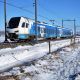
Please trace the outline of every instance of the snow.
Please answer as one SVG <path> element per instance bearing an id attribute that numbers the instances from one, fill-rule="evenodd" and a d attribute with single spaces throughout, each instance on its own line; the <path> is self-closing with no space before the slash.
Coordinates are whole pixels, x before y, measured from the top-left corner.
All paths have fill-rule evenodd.
<path id="1" fill-rule="evenodd" d="M 0 58 L 0 71 L 1 73 L 4 69 L 4 71 L 9 68 L 19 65 L 23 64 L 24 63 L 32 61 L 36 59 L 40 58 L 49 53 L 49 46 L 47 42 L 44 42 L 44 43 L 33 45 L 35 46 L 19 46 L 15 48 L 11 48 L 1 49 L 0 52 L 1 57 Z M 53 52 L 59 49 L 59 48 L 63 48 L 62 47 L 70 45 L 70 40 L 61 40 L 63 41 L 59 41 L 51 42 L 51 52 Z"/>
<path id="2" fill-rule="evenodd" d="M 64 79 L 67 80 L 69 80 L 69 75 L 72 75 L 80 71 L 80 66 L 77 66 L 77 68 L 75 71 L 76 65 L 79 65 L 80 63 L 78 63 L 76 62 L 80 59 L 79 55 L 80 51 L 80 47 L 76 47 L 76 49 L 71 48 L 67 47 L 63 48 L 65 46 L 69 46 L 70 44 L 70 39 L 65 40 L 58 41 L 52 42 L 51 40 L 51 52 L 53 52 L 61 48 L 62 48 L 62 49 L 58 55 L 52 56 L 50 53 L 47 58 L 45 56 L 43 61 L 43 59 L 38 60 L 34 67 L 34 65 L 32 65 L 27 67 L 23 66 L 22 68 L 24 71 L 24 73 L 28 73 L 32 76 L 34 76 L 33 79 L 32 79 L 29 77 L 24 78 L 24 77 L 20 80 L 28 80 L 26 79 L 30 80 L 58 80 L 56 79 L 64 80 Z M 18 65 L 26 64 L 28 62 L 36 60 L 42 57 L 47 55 L 49 52 L 49 43 L 45 42 L 44 43 L 33 45 L 35 46 L 19 46 L 15 48 L 9 48 L 1 49 L 0 52 L 0 72 L 2 72 L 13 67 L 14 67 L 8 74 L 10 74 L 19 75 L 21 74 L 20 69 L 20 67 L 15 68 L 17 67 L 14 66 L 20 66 Z M 7 73 L 5 72 L 6 76 L 7 74 Z M 65 77 L 65 75 L 67 77 L 65 78 Z M 43 70 L 42 68 L 43 66 Z"/>
<path id="3" fill-rule="evenodd" d="M 80 75 L 78 75 L 75 80 L 80 80 Z"/>

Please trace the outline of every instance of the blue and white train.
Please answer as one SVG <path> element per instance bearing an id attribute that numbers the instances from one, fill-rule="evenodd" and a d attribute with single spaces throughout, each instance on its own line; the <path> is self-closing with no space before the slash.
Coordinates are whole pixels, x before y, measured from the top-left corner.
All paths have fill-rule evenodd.
<path id="1" fill-rule="evenodd" d="M 9 20 L 8 25 L 6 31 L 7 29 L 7 37 L 12 40 L 17 40 L 15 39 L 22 40 L 31 39 L 35 39 L 36 37 L 36 36 L 40 39 L 41 38 L 42 39 L 55 38 L 60 37 L 58 38 L 64 37 L 64 38 L 68 37 L 72 37 L 72 30 L 68 29 L 55 26 L 53 26 L 46 24 L 38 22 L 37 23 L 37 32 L 36 29 L 34 20 L 28 18 L 22 17 L 13 17 Z"/>

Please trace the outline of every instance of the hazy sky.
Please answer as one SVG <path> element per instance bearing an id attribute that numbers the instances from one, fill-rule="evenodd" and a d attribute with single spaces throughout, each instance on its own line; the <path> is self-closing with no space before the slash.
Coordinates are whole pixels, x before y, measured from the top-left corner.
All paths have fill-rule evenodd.
<path id="1" fill-rule="evenodd" d="M 80 26 L 80 0 L 37 0 L 38 4 L 37 2 L 38 6 L 38 20 L 40 21 L 44 21 L 50 24 L 49 20 L 53 19 L 54 21 L 55 19 L 55 26 L 56 24 L 61 26 L 61 20 L 64 19 L 74 19 L 75 17 L 76 21 L 76 25 L 79 26 Z M 21 16 L 28 17 L 32 19 L 34 19 L 34 5 L 33 7 L 34 0 L 6 0 L 7 2 L 7 21 L 12 17 L 17 16 Z M 4 0 L 0 0 L 0 29 L 3 29 L 4 31 L 4 3 L 3 5 Z M 64 27 L 71 28 L 73 28 L 73 22 L 64 22 Z"/>

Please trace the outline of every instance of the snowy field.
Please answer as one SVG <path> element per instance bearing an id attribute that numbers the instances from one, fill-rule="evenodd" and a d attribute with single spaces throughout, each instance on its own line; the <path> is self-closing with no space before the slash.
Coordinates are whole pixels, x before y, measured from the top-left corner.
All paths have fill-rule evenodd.
<path id="1" fill-rule="evenodd" d="M 37 44 L 33 46 L 19 46 L 15 48 L 11 48 L 1 49 L 0 52 L 0 72 L 5 71 L 5 70 L 14 66 L 21 65 L 27 62 L 29 62 L 35 60 L 44 56 L 48 54 L 49 52 L 49 44 L 46 42 L 38 44 Z M 63 41 L 59 41 L 51 42 L 51 52 L 53 52 L 59 49 L 59 48 L 63 48 L 62 47 L 70 45 L 70 40 L 61 40 Z"/>
<path id="2" fill-rule="evenodd" d="M 80 66 L 78 62 L 80 62 L 80 58 L 79 55 L 80 57 L 79 51 L 80 53 L 80 45 L 78 44 L 74 46 L 66 47 L 64 46 L 69 46 L 71 44 L 71 40 L 69 39 L 67 40 L 63 40 L 59 41 L 51 42 L 51 52 L 53 52 L 52 54 L 48 54 L 49 52 L 49 44 L 47 42 L 39 44 L 37 44 L 33 46 L 19 46 L 15 48 L 9 48 L 1 49 L 0 52 L 0 72 L 6 71 L 7 70 L 11 68 L 13 68 L 7 72 L 1 73 L 0 75 L 2 76 L 6 76 L 17 75 L 19 79 L 20 80 L 69 80 L 70 75 L 73 75 L 79 72 L 80 68 Z M 78 40 L 77 38 L 76 43 L 79 42 L 79 38 Z M 18 65 L 23 65 L 21 64 L 25 64 L 24 66 L 20 66 Z M 59 53 L 57 50 L 60 49 Z M 55 50 L 56 51 L 58 52 L 56 54 Z M 32 63 L 28 63 L 30 62 L 32 61 Z M 66 48 L 63 48 L 64 47 Z M 35 60 L 37 61 L 34 61 Z"/>
<path id="3" fill-rule="evenodd" d="M 76 74 L 80 72 L 80 44 L 76 44 L 76 45 L 63 48 L 59 51 L 56 52 L 58 53 L 54 52 L 51 54 L 45 55 L 45 56 L 41 58 L 36 61 L 33 61 L 32 63 L 25 66 L 17 67 L 11 68 L 13 69 L 7 72 L 2 73 L 1 76 L 6 76 L 17 75 L 18 80 L 69 80 L 69 79 L 70 75 L 72 75 Z M 75 79 L 75 80 L 79 80 L 79 76 Z M 74 80 L 74 79 L 70 79 L 70 80 Z M 15 78 L 14 80 L 16 80 Z"/>

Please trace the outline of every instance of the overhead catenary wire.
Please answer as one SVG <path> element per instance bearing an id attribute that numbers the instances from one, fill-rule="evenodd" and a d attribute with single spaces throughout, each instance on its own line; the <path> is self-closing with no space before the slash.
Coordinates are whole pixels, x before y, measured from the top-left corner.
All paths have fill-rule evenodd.
<path id="1" fill-rule="evenodd" d="M 54 13 L 56 13 L 52 11 L 47 8 L 48 7 L 45 8 L 43 4 L 38 3 L 38 6 L 43 10 L 50 14 L 51 14 L 51 16 L 49 15 L 47 16 L 51 17 L 46 19 L 50 22 L 52 22 L 49 20 L 54 20 L 55 22 L 57 21 L 53 18 L 57 17 L 56 18 L 59 19 L 57 14 L 56 16 Z M 61 17 L 60 20 L 62 19 Z M 53 13 L 54 15 L 53 17 Z M 44 17 L 44 16 L 43 15 L 43 17 Z M 57 23 L 56 22 L 56 24 L 57 24 Z"/>
<path id="2" fill-rule="evenodd" d="M 13 4 L 6 2 L 7 5 L 17 8 L 28 13 L 33 14 L 35 13 L 32 12 L 31 11 L 19 6 L 17 6 Z M 39 14 L 38 16 L 43 18 L 47 20 L 51 20 L 50 19 Z M 0 3 L 4 3 L 5 2 L 0 0 Z"/>
<path id="3" fill-rule="evenodd" d="M 32 14 L 34 13 L 30 11 L 26 9 L 25 9 L 22 7 L 14 5 L 10 3 L 6 2 L 7 5 L 17 8 L 21 10 L 27 11 L 27 12 Z M 5 3 L 2 1 L 0 1 L 1 3 Z"/>
<path id="4" fill-rule="evenodd" d="M 51 11 L 47 8 L 46 8 L 42 5 L 39 3 L 39 7 L 50 14 L 53 15 L 53 13 L 57 18 L 58 16 L 54 14 L 55 12 Z"/>

